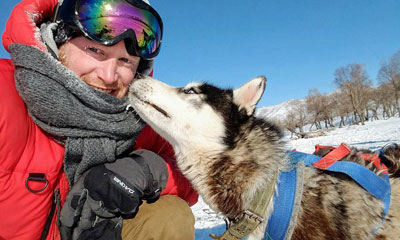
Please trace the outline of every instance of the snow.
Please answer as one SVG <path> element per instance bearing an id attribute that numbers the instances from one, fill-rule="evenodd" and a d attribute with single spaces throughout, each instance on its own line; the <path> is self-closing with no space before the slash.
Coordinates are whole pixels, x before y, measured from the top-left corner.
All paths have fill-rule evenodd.
<path id="1" fill-rule="evenodd" d="M 369 149 L 374 151 L 380 149 L 386 144 L 395 142 L 400 144 L 400 118 L 389 118 L 391 119 L 383 120 L 369 121 L 364 124 L 366 125 L 348 125 L 344 127 L 327 131 L 325 136 L 305 139 L 290 139 L 290 134 L 286 134 L 285 138 L 287 141 L 287 150 L 294 149 L 302 152 L 313 153 L 315 144 L 337 146 L 343 142 L 350 146 L 360 148 Z M 223 229 L 220 225 L 224 224 L 223 216 L 210 209 L 200 197 L 198 203 L 191 207 L 196 219 L 195 226 L 197 230 L 196 235 L 196 239 L 210 239 L 202 229 L 217 227 L 211 232 L 220 234 Z M 259 115 L 265 116 L 264 113 Z"/>
<path id="2" fill-rule="evenodd" d="M 379 120 L 371 122 L 366 122 L 365 125 L 351 125 L 336 129 L 327 133 L 327 135 L 319 137 L 306 139 L 290 140 L 288 137 L 288 144 L 290 148 L 301 152 L 312 153 L 316 144 L 337 146 L 343 142 L 353 147 L 368 149 L 375 151 L 390 142 L 395 142 L 400 143 L 400 118 L 392 118 L 387 120 Z"/>

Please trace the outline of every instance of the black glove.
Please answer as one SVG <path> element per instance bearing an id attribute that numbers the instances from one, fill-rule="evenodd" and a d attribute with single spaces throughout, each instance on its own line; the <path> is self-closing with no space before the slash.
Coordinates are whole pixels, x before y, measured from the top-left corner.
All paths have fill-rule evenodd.
<path id="1" fill-rule="evenodd" d="M 135 216 L 143 199 L 152 202 L 157 200 L 168 179 L 168 171 L 164 161 L 161 157 L 154 153 L 146 150 L 139 150 L 134 152 L 127 157 L 119 159 L 112 163 L 108 163 L 96 166 L 87 171 L 74 185 L 69 193 L 62 209 L 60 219 L 61 223 L 60 232 L 63 240 L 104 239 L 121 239 L 122 218 L 127 218 Z"/>

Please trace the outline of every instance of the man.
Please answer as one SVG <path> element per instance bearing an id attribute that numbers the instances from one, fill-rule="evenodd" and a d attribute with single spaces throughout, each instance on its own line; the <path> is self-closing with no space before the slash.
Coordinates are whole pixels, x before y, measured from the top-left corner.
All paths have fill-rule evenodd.
<path id="1" fill-rule="evenodd" d="M 61 6 L 56 6 L 57 0 L 24 0 L 15 7 L 7 24 L 2 43 L 11 53 L 13 60 L 0 59 L 0 185 L 0 239 L 61 239 L 56 224 L 60 225 L 61 233 L 64 239 L 121 239 L 149 239 L 194 239 L 194 218 L 189 207 L 197 201 L 197 195 L 189 183 L 177 169 L 170 145 L 147 126 L 143 128 L 143 123 L 126 105 L 125 95 L 131 82 L 137 74 L 148 74 L 152 72 L 152 63 L 160 48 L 162 33 L 162 23 L 156 11 L 145 2 L 129 0 L 64 0 Z M 59 7 L 52 21 L 48 21 L 54 9 Z M 95 12 L 112 8 L 111 14 Z M 125 218 L 121 233 L 121 218 Z M 35 26 L 43 23 L 40 30 Z"/>

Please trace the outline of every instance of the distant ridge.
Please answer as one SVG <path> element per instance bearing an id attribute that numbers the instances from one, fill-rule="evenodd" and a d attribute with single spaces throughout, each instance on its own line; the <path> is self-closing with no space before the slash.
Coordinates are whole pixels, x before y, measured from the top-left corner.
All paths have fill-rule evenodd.
<path id="1" fill-rule="evenodd" d="M 287 115 L 290 111 L 296 101 L 305 101 L 305 99 L 298 100 L 292 99 L 290 100 L 285 101 L 282 103 L 277 105 L 271 106 L 266 106 L 257 108 L 255 115 L 260 118 L 264 118 L 269 120 L 280 121 L 284 121 Z"/>

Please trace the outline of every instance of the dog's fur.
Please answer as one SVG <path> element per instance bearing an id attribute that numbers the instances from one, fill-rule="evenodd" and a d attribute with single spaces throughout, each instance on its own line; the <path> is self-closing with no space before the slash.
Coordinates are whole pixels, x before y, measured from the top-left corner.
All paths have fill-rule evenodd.
<path id="1" fill-rule="evenodd" d="M 191 83 L 183 88 L 175 88 L 151 78 L 135 80 L 130 88 L 129 99 L 130 103 L 140 116 L 162 136 L 171 143 L 174 148 L 178 164 L 181 170 L 210 207 L 225 214 L 229 219 L 238 219 L 251 201 L 256 191 L 272 180 L 274 172 L 286 170 L 288 164 L 281 130 L 270 122 L 254 117 L 255 106 L 264 92 L 266 81 L 265 77 L 258 77 L 248 82 L 241 87 L 234 90 L 224 90 L 205 83 Z M 392 161 L 391 170 L 392 198 L 388 216 L 376 235 L 371 235 L 374 229 L 380 225 L 383 214 L 383 203 L 367 192 L 352 180 L 344 175 L 325 172 L 311 168 L 306 168 L 304 174 L 304 186 L 300 207 L 292 237 L 293 240 L 334 239 L 398 239 L 400 235 L 400 180 L 399 175 L 400 149 L 387 157 Z M 262 224 L 248 239 L 262 239 L 266 224 Z M 264 216 L 268 220 L 272 210 L 272 200 Z"/>

